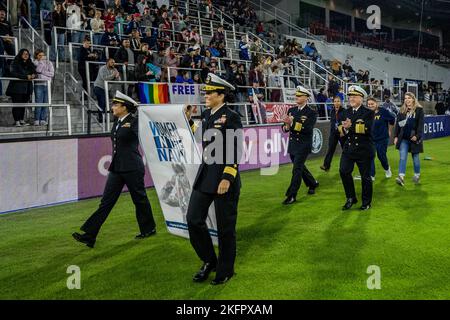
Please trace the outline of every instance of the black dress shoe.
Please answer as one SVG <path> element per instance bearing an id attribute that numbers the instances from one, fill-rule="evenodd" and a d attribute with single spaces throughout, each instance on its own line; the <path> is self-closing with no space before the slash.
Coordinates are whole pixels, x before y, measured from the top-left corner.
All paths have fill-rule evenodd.
<path id="1" fill-rule="evenodd" d="M 360 208 L 361 211 L 363 211 L 367 210 L 371 208 L 371 204 L 364 204 L 366 205 L 362 205 Z"/>
<path id="2" fill-rule="evenodd" d="M 86 234 L 81 234 L 77 232 L 76 232 L 72 234 L 73 238 L 77 241 L 86 244 L 88 247 L 93 248 L 95 243 L 96 239 Z"/>
<path id="3" fill-rule="evenodd" d="M 151 236 L 156 234 L 156 229 L 153 229 L 152 231 L 145 233 L 143 233 L 136 235 L 135 239 L 143 239 Z"/>
<path id="4" fill-rule="evenodd" d="M 319 182 L 317 182 L 315 186 L 309 188 L 308 193 L 310 195 L 311 195 L 315 194 L 315 190 L 318 186 L 319 188 Z"/>
<path id="5" fill-rule="evenodd" d="M 349 198 L 351 199 L 347 199 L 347 201 L 343 207 L 342 206 L 342 210 L 349 210 L 353 205 L 357 203 L 357 200 L 355 199 Z"/>
<path id="6" fill-rule="evenodd" d="M 216 278 L 212 280 L 210 284 L 213 285 L 217 285 L 224 284 L 230 280 L 232 276 L 226 276 L 228 277 L 220 278 Z"/>
<path id="7" fill-rule="evenodd" d="M 296 202 L 296 198 L 291 196 L 289 197 L 288 197 L 284 200 L 282 204 L 287 205 L 292 204 Z"/>
<path id="8" fill-rule="evenodd" d="M 204 263 L 203 265 L 198 272 L 194 275 L 193 280 L 195 282 L 202 282 L 206 280 L 209 276 L 210 273 L 216 269 L 216 265 L 215 265 L 211 263 Z"/>

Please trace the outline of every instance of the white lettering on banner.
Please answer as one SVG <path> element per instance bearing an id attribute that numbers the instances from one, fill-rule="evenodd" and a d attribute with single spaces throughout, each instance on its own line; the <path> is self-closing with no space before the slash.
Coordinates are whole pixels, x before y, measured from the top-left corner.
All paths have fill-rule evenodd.
<path id="1" fill-rule="evenodd" d="M 425 134 L 430 133 L 435 133 L 444 132 L 444 125 L 442 121 L 438 122 L 424 123 L 424 132 Z"/>
<path id="2" fill-rule="evenodd" d="M 190 95 L 194 95 L 196 94 L 194 85 L 172 85 L 172 93 L 175 94 Z"/>
<path id="3" fill-rule="evenodd" d="M 195 104 L 200 104 L 204 102 L 204 97 L 200 93 L 200 84 L 169 84 L 170 102 L 172 103 Z"/>

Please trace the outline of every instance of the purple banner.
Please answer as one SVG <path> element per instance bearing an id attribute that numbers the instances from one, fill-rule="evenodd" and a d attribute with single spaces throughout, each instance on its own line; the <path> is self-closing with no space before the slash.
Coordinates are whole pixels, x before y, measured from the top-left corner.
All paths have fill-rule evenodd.
<path id="1" fill-rule="evenodd" d="M 111 159 L 112 149 L 110 137 L 96 137 L 94 138 L 82 138 L 78 140 L 78 191 L 79 199 L 89 198 L 102 195 L 106 180 Z M 266 167 L 273 165 L 289 163 L 290 159 L 287 153 L 288 135 L 282 131 L 280 125 L 269 125 L 265 126 L 244 128 L 245 140 L 243 152 L 243 161 L 240 166 L 241 171 L 256 169 Z M 147 168 L 146 167 L 145 184 L 147 188 L 153 186 L 153 182 Z"/>
<path id="2" fill-rule="evenodd" d="M 108 170 L 112 157 L 112 150 L 111 139 L 108 137 L 96 137 L 94 138 L 86 138 L 78 139 L 78 193 L 79 199 L 89 198 L 102 195 L 106 181 Z M 146 167 L 145 180 L 146 187 L 154 186 L 147 168 Z M 127 191 L 126 186 L 123 191 Z"/>

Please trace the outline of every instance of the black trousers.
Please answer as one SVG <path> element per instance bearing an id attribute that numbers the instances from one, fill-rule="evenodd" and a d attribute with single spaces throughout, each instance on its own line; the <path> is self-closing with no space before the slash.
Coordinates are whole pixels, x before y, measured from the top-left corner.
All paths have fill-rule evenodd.
<path id="1" fill-rule="evenodd" d="M 139 170 L 130 172 L 120 173 L 110 172 L 108 176 L 104 192 L 99 207 L 84 224 L 80 229 L 94 238 L 97 236 L 102 225 L 104 223 L 120 195 L 124 185 L 127 186 L 132 198 L 135 208 L 136 216 L 139 227 L 141 233 L 145 233 L 149 232 L 155 228 L 155 222 L 152 213 L 151 207 L 146 192 L 144 182 L 144 170 Z"/>
<path id="2" fill-rule="evenodd" d="M 328 149 L 324 160 L 323 166 L 328 169 L 330 168 L 335 151 L 338 143 L 342 146 L 342 142 L 339 135 L 339 131 L 334 133 L 330 134 L 329 139 Z"/>
<path id="3" fill-rule="evenodd" d="M 360 158 L 352 157 L 346 154 L 342 154 L 340 164 L 340 174 L 345 191 L 347 199 L 356 199 L 356 195 L 355 191 L 354 180 L 352 174 L 354 167 L 355 162 L 358 167 L 360 172 L 362 185 L 362 204 L 364 205 L 371 204 L 373 190 L 372 181 L 370 173 L 372 160 L 372 157 Z"/>
<path id="4" fill-rule="evenodd" d="M 289 186 L 286 192 L 286 197 L 296 197 L 301 184 L 302 179 L 307 187 L 310 188 L 315 186 L 317 182 L 311 173 L 307 168 L 305 164 L 307 158 L 309 153 L 304 152 L 302 153 L 294 154 L 290 154 L 291 161 L 293 162 L 292 178 Z"/>
<path id="5" fill-rule="evenodd" d="M 23 121 L 25 116 L 25 108 L 23 107 L 13 107 L 12 110 L 12 114 L 15 122 L 19 121 Z M 30 96 L 26 94 L 22 94 L 24 95 L 12 95 L 11 98 L 13 103 L 28 103 L 30 99 Z"/>
<path id="6" fill-rule="evenodd" d="M 216 277 L 221 278 L 234 275 L 234 265 L 236 254 L 236 231 L 237 211 L 239 196 L 239 191 L 233 193 L 229 192 L 223 195 L 205 193 L 194 189 L 191 195 L 187 215 L 187 219 L 190 241 L 199 258 L 206 263 L 217 264 L 216 273 Z M 215 209 L 217 223 L 219 254 L 217 258 L 211 237 L 206 224 L 208 209 L 213 201 Z"/>

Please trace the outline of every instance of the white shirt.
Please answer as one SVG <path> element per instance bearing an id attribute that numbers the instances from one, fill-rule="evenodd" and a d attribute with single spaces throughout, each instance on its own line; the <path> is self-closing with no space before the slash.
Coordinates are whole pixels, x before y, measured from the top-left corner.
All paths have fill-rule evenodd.
<path id="1" fill-rule="evenodd" d="M 298 106 L 299 111 L 301 111 L 306 107 L 307 103 L 306 103 L 302 106 Z"/>
<path id="2" fill-rule="evenodd" d="M 121 118 L 119 118 L 119 122 L 121 123 L 129 114 L 128 112 L 126 115 Z"/>
<path id="3" fill-rule="evenodd" d="M 123 121 L 129 114 L 128 112 L 126 115 L 120 118 L 119 119 L 116 126 L 116 132 L 117 130 Z"/>
<path id="4" fill-rule="evenodd" d="M 225 103 L 223 104 L 219 107 L 213 111 L 212 109 L 211 111 L 211 115 L 213 115 L 215 113 L 221 108 L 225 105 Z"/>

